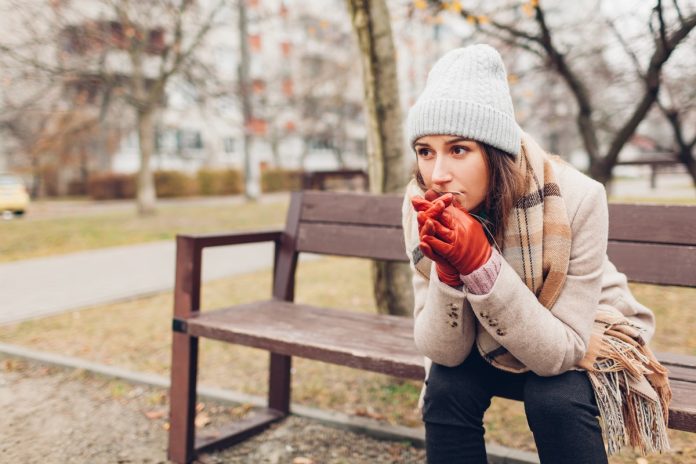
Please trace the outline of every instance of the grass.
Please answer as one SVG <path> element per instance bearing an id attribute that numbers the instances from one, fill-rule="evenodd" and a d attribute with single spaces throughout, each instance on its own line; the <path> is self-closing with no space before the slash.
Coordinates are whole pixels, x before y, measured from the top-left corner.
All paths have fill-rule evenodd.
<path id="1" fill-rule="evenodd" d="M 167 293 L 0 328 L 0 341 L 63 354 L 140 371 L 168 375 L 169 369 L 172 295 Z M 421 424 L 416 406 L 421 383 L 318 362 L 295 358 L 293 362 L 293 400 L 302 404 L 385 420 L 390 423 L 414 426 Z M 371 293 L 369 265 L 367 261 L 347 258 L 327 258 L 321 260 L 301 263 L 298 267 L 296 301 L 345 308 L 355 311 L 375 312 L 375 305 Z M 200 379 L 202 383 L 262 396 L 266 394 L 268 354 L 258 350 L 201 340 Z M 696 313 L 686 310 L 696 297 L 696 289 L 631 285 L 636 298 L 656 312 L 658 331 L 652 343 L 654 349 L 696 355 L 696 336 L 690 328 L 696 327 Z M 203 310 L 266 298 L 270 295 L 270 270 L 206 283 L 202 295 Z M 534 440 L 528 428 L 521 403 L 495 398 L 485 418 L 488 439 L 519 449 L 534 450 Z M 696 449 L 693 445 L 693 435 L 676 431 L 669 431 L 675 451 L 669 454 L 649 457 L 647 463 L 696 462 Z M 611 459 L 612 464 L 636 464 L 637 454 L 627 451 Z"/>
<path id="2" fill-rule="evenodd" d="M 0 222 L 0 262 L 52 255 L 105 247 L 171 239 L 178 233 L 199 233 L 283 226 L 288 204 L 286 200 L 270 203 L 247 203 L 221 206 L 215 205 L 160 205 L 157 215 L 140 218 L 135 211 L 117 211 L 95 214 L 29 221 L 20 220 Z"/>

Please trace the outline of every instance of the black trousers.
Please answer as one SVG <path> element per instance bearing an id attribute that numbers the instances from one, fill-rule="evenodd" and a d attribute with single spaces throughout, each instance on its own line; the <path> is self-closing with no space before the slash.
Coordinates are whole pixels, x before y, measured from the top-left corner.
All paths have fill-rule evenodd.
<path id="1" fill-rule="evenodd" d="M 426 433 L 426 453 L 429 464 L 480 463 L 485 464 L 487 460 L 484 439 L 483 415 L 490 405 L 492 396 L 501 396 L 524 401 L 527 421 L 534 436 L 541 464 L 600 464 L 608 462 L 598 418 L 599 414 L 590 381 L 585 372 L 571 371 L 552 377 L 541 377 L 533 373 L 513 374 L 497 369 L 482 359 L 475 346 L 470 356 L 460 365 L 452 368 L 433 364 L 429 374 L 424 401 L 423 416 Z"/>

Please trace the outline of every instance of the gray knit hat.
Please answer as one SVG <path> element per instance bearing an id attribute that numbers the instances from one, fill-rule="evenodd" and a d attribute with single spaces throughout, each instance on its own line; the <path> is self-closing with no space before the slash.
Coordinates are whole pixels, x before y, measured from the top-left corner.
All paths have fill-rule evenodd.
<path id="1" fill-rule="evenodd" d="M 482 142 L 514 155 L 519 154 L 521 145 L 521 130 L 516 122 L 505 69 L 500 54 L 492 47 L 483 43 L 453 50 L 440 58 L 429 72 L 425 89 L 408 113 L 407 126 L 408 139 L 411 146 L 420 136 L 437 134 L 458 135 Z"/>

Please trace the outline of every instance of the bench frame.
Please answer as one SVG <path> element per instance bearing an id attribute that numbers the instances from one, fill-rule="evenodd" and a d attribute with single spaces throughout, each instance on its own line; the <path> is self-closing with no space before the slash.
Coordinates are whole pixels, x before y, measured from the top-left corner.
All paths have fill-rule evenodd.
<path id="1" fill-rule="evenodd" d="M 372 226 L 390 225 L 393 229 L 387 240 L 393 243 L 396 227 L 400 228 L 400 199 L 393 195 L 378 196 L 389 201 L 374 196 L 352 193 L 294 192 L 288 212 L 285 230 L 269 230 L 245 233 L 177 236 L 176 272 L 174 306 L 168 459 L 178 463 L 191 463 L 199 453 L 221 448 L 240 442 L 258 433 L 290 413 L 292 355 L 296 355 L 371 370 L 405 378 L 422 379 L 422 356 L 404 363 L 379 365 L 347 362 L 351 355 L 342 352 L 340 356 L 305 355 L 305 350 L 286 351 L 281 344 L 266 343 L 264 347 L 270 354 L 268 407 L 256 411 L 254 416 L 237 422 L 212 437 L 195 437 L 195 415 L 198 360 L 198 337 L 203 336 L 254 346 L 238 338 L 213 335 L 195 326 L 200 310 L 201 266 L 203 248 L 272 241 L 275 246 L 273 268 L 273 301 L 293 302 L 298 253 L 307 251 L 337 255 L 346 255 L 407 261 L 401 241 L 390 251 L 382 251 L 379 244 L 359 254 L 337 252 L 336 241 L 329 238 L 326 242 L 307 246 L 311 239 L 299 236 L 302 216 L 313 216 L 311 201 L 378 201 L 389 205 L 364 220 Z M 696 207 L 653 205 L 612 205 L 610 209 L 610 256 L 621 263 L 620 270 L 628 275 L 631 281 L 696 287 L 696 241 L 691 230 L 670 230 L 685 222 L 696 225 Z M 696 357 L 659 352 L 658 358 L 669 369 L 672 386 L 680 391 L 679 399 L 670 407 L 670 427 L 690 431 L 696 431 L 696 405 L 693 400 L 683 401 L 686 396 L 696 397 Z M 683 274 L 661 272 L 661 264 L 675 260 Z M 647 211 L 655 221 L 656 228 L 644 227 L 637 231 L 636 224 L 644 224 Z M 343 243 L 340 248 L 349 250 L 352 245 Z M 635 250 L 646 251 L 647 257 L 637 254 Z M 652 266 L 644 266 L 645 259 L 649 259 Z M 319 219 L 319 227 L 329 227 Z M 375 317 L 388 318 L 395 316 L 371 315 Z M 362 234 L 354 232 L 351 240 Z"/>

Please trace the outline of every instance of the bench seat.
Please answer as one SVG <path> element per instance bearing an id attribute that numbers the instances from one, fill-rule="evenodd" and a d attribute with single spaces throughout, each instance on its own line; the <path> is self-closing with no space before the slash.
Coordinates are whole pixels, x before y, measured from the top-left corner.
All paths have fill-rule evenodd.
<path id="1" fill-rule="evenodd" d="M 267 300 L 211 311 L 203 312 L 187 320 L 187 333 L 192 336 L 208 338 L 265 350 L 288 356 L 295 356 L 411 379 L 422 380 L 424 371 L 423 356 L 418 353 L 413 340 L 413 320 L 405 318 L 318 307 L 279 300 Z M 696 430 L 696 406 L 693 401 L 696 396 L 696 357 L 669 353 L 658 353 L 658 358 L 669 371 L 673 397 L 670 410 L 670 428 L 691 431 Z"/>
<path id="2" fill-rule="evenodd" d="M 215 339 L 266 350 L 285 355 L 298 356 L 391 375 L 404 378 L 423 379 L 423 356 L 417 353 L 413 340 L 413 322 L 409 319 L 387 315 L 379 315 L 303 305 L 277 300 L 268 300 L 212 311 L 206 311 L 188 320 L 188 334 L 195 336 Z"/>

